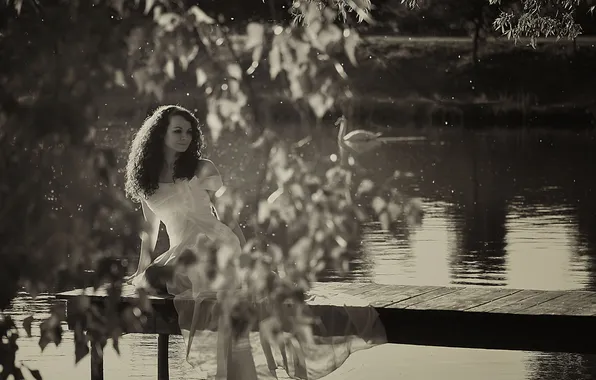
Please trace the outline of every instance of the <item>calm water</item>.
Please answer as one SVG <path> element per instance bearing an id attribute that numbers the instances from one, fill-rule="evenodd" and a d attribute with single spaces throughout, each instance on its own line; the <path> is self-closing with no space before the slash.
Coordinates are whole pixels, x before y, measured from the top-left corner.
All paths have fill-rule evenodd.
<path id="1" fill-rule="evenodd" d="M 446 133 L 421 131 L 430 137 L 428 142 L 409 145 L 393 144 L 359 157 L 358 162 L 374 179 L 382 179 L 396 171 L 414 174 L 405 178 L 402 186 L 411 194 L 422 198 L 425 214 L 422 226 L 384 231 L 375 222 L 366 226 L 360 250 L 354 258 L 350 277 L 338 280 L 369 280 L 385 284 L 413 284 L 436 285 L 463 284 L 534 289 L 596 289 L 596 201 L 592 190 L 595 182 L 596 138 L 594 134 L 492 131 L 474 134 L 462 131 Z M 386 345 L 355 354 L 332 378 L 419 379 L 542 379 L 555 380 L 596 379 L 596 356 Z M 156 337 L 139 335 L 122 337 L 120 359 L 111 349 L 107 349 L 106 379 L 155 378 L 156 360 Z M 42 355 L 35 338 L 21 340 L 20 358 L 43 370 L 46 379 L 89 379 L 89 358 L 75 366 L 72 334 L 67 333 L 64 344 L 60 348 L 48 347 Z M 20 320 L 35 311 L 37 321 L 43 318 L 51 298 L 40 298 L 34 301 L 24 297 L 16 299 L 12 313 Z M 175 340 L 171 349 L 171 379 L 194 379 L 192 371 L 180 358 L 182 347 L 180 340 Z M 248 176 L 237 154 L 221 154 L 219 161 L 230 179 Z"/>

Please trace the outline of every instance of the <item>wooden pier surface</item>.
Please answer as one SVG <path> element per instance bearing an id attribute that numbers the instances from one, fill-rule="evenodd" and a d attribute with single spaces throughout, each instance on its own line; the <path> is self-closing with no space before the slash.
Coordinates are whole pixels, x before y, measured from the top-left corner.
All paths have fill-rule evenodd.
<path id="1" fill-rule="evenodd" d="M 386 329 L 390 343 L 436 346 L 557 352 L 596 353 L 596 292 L 582 291 L 558 291 L 526 290 L 486 287 L 451 287 L 396 285 L 383 285 L 371 283 L 315 283 L 312 294 L 324 294 L 326 297 L 315 297 L 307 302 L 313 307 L 363 307 L 370 304 L 377 310 Z M 155 321 L 143 333 L 176 334 L 176 318 L 172 297 L 150 296 L 155 312 Z M 121 300 L 124 304 L 137 298 L 133 287 L 125 286 Z M 81 294 L 81 289 L 58 294 L 57 298 L 67 300 Z M 105 292 L 100 291 L 94 295 L 87 292 L 96 302 L 105 297 Z"/>

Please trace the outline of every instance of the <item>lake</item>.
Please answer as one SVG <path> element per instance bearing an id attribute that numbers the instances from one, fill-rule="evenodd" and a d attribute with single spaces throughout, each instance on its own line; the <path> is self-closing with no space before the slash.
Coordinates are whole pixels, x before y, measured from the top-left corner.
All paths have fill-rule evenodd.
<path id="1" fill-rule="evenodd" d="M 444 285 L 457 284 L 535 289 L 596 289 L 596 198 L 593 190 L 596 179 L 596 132 L 568 132 L 486 130 L 481 132 L 418 130 L 406 132 L 428 135 L 428 141 L 414 144 L 390 144 L 357 157 L 357 162 L 374 179 L 385 178 L 397 170 L 404 174 L 403 188 L 410 194 L 421 198 L 425 213 L 422 225 L 385 231 L 376 223 L 366 224 L 359 250 L 355 254 L 349 276 L 335 280 L 350 281 L 372 281 L 384 284 Z M 421 379 L 435 378 L 460 380 L 486 378 L 493 380 L 516 379 L 576 380 L 596 378 L 596 356 L 422 347 L 399 345 L 385 345 L 353 355 L 343 368 L 328 378 Z M 122 337 L 120 359 L 111 348 L 106 351 L 106 379 L 155 378 L 157 359 L 157 339 L 152 336 L 130 336 Z M 67 333 L 61 347 L 48 347 L 42 355 L 35 338 L 20 340 L 19 358 L 42 371 L 45 379 L 89 379 L 89 358 L 75 366 L 72 333 Z M 52 297 L 41 297 L 33 301 L 24 295 L 15 300 L 11 313 L 20 321 L 31 313 L 36 313 L 36 329 Z M 180 339 L 174 339 L 171 350 L 171 379 L 194 379 L 192 371 L 180 358 L 183 347 Z M 239 157 L 221 154 L 223 166 L 233 168 Z"/>

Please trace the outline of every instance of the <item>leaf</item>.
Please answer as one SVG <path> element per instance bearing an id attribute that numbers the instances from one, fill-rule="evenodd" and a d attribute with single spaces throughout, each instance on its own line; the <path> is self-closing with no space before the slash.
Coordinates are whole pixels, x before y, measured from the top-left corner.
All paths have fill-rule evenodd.
<path id="1" fill-rule="evenodd" d="M 298 41 L 294 41 L 292 45 L 295 51 L 296 55 L 296 64 L 308 63 L 309 61 L 309 54 L 311 50 L 312 45 L 306 42 Z"/>
<path id="2" fill-rule="evenodd" d="M 76 324 L 74 333 L 75 347 L 75 363 L 77 363 L 85 357 L 89 352 L 88 342 L 88 338 L 83 329 L 80 322 Z"/>
<path id="3" fill-rule="evenodd" d="M 206 118 L 206 121 L 211 133 L 213 141 L 216 142 L 219 138 L 223 129 L 223 124 L 221 120 L 218 115 L 212 112 L 209 112 Z"/>
<path id="4" fill-rule="evenodd" d="M 123 15 L 123 8 L 124 0 L 111 0 L 112 6 L 117 12 L 119 15 Z"/>
<path id="5" fill-rule="evenodd" d="M 115 79 L 114 77 L 115 83 L 115 84 L 121 87 L 127 87 L 125 76 L 122 70 L 116 70 L 114 73 Z"/>
<path id="6" fill-rule="evenodd" d="M 365 21 L 373 26 L 376 22 L 371 18 L 369 13 L 371 5 L 370 0 L 346 0 L 349 6 L 357 13 L 359 22 Z"/>
<path id="7" fill-rule="evenodd" d="M 379 220 L 383 229 L 385 230 L 389 230 L 391 225 L 391 220 L 388 212 L 386 210 L 379 215 Z"/>
<path id="8" fill-rule="evenodd" d="M 227 70 L 230 76 L 236 79 L 240 80 L 242 77 L 242 70 L 239 64 L 235 63 L 232 63 L 227 66 Z"/>
<path id="9" fill-rule="evenodd" d="M 317 37 L 319 44 L 321 44 L 322 48 L 326 50 L 331 44 L 336 43 L 340 41 L 342 37 L 342 33 L 339 27 L 335 25 L 331 24 L 325 28 L 320 31 Z"/>
<path id="10" fill-rule="evenodd" d="M 167 12 L 158 16 L 156 21 L 158 25 L 160 25 L 164 30 L 168 32 L 172 32 L 179 24 L 181 20 L 180 15 L 172 12 Z"/>
<path id="11" fill-rule="evenodd" d="M 139 69 L 139 70 L 134 71 L 132 75 L 138 91 L 139 93 L 143 93 L 145 91 L 147 80 L 148 82 L 149 76 L 147 72 L 147 71 L 143 69 Z"/>
<path id="12" fill-rule="evenodd" d="M 18 15 L 20 15 L 21 9 L 22 9 L 23 1 L 24 0 L 14 0 L 14 4 L 13 6 Z M 8 4 L 8 1 L 7 2 Z"/>
<path id="13" fill-rule="evenodd" d="M 33 316 L 30 315 L 23 320 L 23 328 L 24 328 L 26 332 L 28 337 L 32 337 L 32 333 L 31 330 L 32 326 L 31 326 L 34 319 Z"/>
<path id="14" fill-rule="evenodd" d="M 197 82 L 197 86 L 199 87 L 203 86 L 206 82 L 207 80 L 207 76 L 204 70 L 197 68 L 196 71 Z"/>
<path id="15" fill-rule="evenodd" d="M 269 59 L 268 59 L 270 71 L 270 75 L 271 79 L 275 79 L 281 71 L 281 50 L 278 44 L 274 44 L 271 49 L 269 53 Z"/>
<path id="16" fill-rule="evenodd" d="M 174 63 L 172 59 L 168 59 L 168 60 L 164 68 L 165 71 L 167 75 L 170 79 L 174 79 L 175 77 L 175 68 Z"/>
<path id="17" fill-rule="evenodd" d="M 192 14 L 194 16 L 197 23 L 211 24 L 215 24 L 215 20 L 209 16 L 201 9 L 198 6 L 194 5 L 188 11 L 188 13 Z"/>
<path id="18" fill-rule="evenodd" d="M 144 14 L 149 14 L 149 13 L 153 7 L 155 3 L 155 0 L 145 0 L 145 3 Z"/>
<path id="19" fill-rule="evenodd" d="M 364 179 L 360 184 L 357 190 L 357 196 L 360 196 L 364 194 L 368 193 L 372 191 L 374 187 L 374 183 L 372 180 L 368 179 Z"/>
<path id="20" fill-rule="evenodd" d="M 238 105 L 235 101 L 227 99 L 219 99 L 218 103 L 219 107 L 219 110 L 221 115 L 224 119 L 231 118 L 234 113 L 239 112 L 239 107 Z"/>
<path id="21" fill-rule="evenodd" d="M 325 96 L 318 92 L 313 94 L 308 97 L 308 102 L 317 117 L 321 119 L 331 107 L 335 100 L 331 97 Z"/>
<path id="22" fill-rule="evenodd" d="M 259 45 L 253 50 L 252 57 L 253 62 L 252 63 L 250 67 L 247 71 L 247 74 L 252 74 L 254 71 L 258 66 L 259 62 L 261 59 L 263 51 L 263 45 Z"/>
<path id="23" fill-rule="evenodd" d="M 41 374 L 39 370 L 28 369 L 30 373 L 33 377 L 36 380 L 43 380 Z"/>
<path id="24" fill-rule="evenodd" d="M 255 48 L 262 46 L 264 38 L 265 29 L 263 25 L 259 23 L 254 22 L 250 22 L 247 26 L 246 31 L 247 35 L 245 47 L 247 50 Z"/>
<path id="25" fill-rule="evenodd" d="M 301 238 L 290 248 L 289 253 L 290 257 L 297 257 L 306 256 L 312 247 L 312 242 L 310 238 L 305 236 Z"/>
<path id="26" fill-rule="evenodd" d="M 397 220 L 402 214 L 402 207 L 398 204 L 394 202 L 389 202 L 387 208 L 387 210 L 389 214 L 392 221 L 397 221 Z"/>
<path id="27" fill-rule="evenodd" d="M 372 205 L 373 209 L 378 216 L 387 206 L 387 205 L 386 201 L 382 198 L 378 196 L 376 196 L 372 201 Z"/>
<path id="28" fill-rule="evenodd" d="M 343 79 L 347 79 L 348 77 L 341 63 L 337 62 L 334 65 L 335 68 L 338 73 L 342 78 Z"/>
<path id="29" fill-rule="evenodd" d="M 357 62 L 355 54 L 356 48 L 360 41 L 360 38 L 358 34 L 355 30 L 345 29 L 343 33 L 344 37 L 344 47 L 346 55 L 350 61 L 354 66 L 358 66 L 358 62 Z"/>
<path id="30" fill-rule="evenodd" d="M 16 380 L 25 380 L 25 379 L 22 372 L 20 368 L 16 367 L 13 367 L 12 371 L 13 379 Z"/>
<path id="31" fill-rule="evenodd" d="M 42 350 L 43 351 L 48 344 L 53 342 L 57 346 L 61 343 L 63 330 L 60 321 L 59 316 L 53 313 L 53 314 L 40 324 L 40 330 L 41 332 L 39 341 L 39 345 Z"/>
<path id="32" fill-rule="evenodd" d="M 112 337 L 112 344 L 113 348 L 116 352 L 119 356 L 120 355 L 119 344 L 119 335 L 115 334 Z"/>

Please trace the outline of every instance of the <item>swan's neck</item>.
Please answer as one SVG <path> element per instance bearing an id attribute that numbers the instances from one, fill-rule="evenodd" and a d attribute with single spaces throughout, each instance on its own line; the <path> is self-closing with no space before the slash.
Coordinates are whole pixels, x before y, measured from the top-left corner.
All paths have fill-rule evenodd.
<path id="1" fill-rule="evenodd" d="M 347 130 L 347 124 L 345 119 L 340 122 L 338 137 L 338 141 L 342 141 L 346 134 Z"/>

